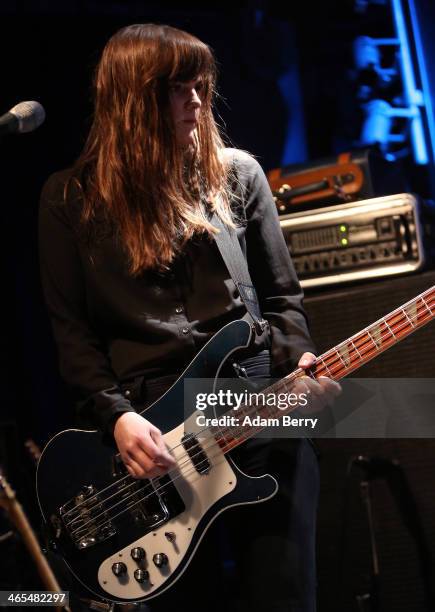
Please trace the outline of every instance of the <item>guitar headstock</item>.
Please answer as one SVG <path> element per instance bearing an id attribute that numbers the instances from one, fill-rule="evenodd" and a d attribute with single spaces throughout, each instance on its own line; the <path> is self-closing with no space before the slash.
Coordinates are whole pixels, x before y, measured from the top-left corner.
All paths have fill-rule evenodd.
<path id="1" fill-rule="evenodd" d="M 37 464 L 41 456 L 41 451 L 39 447 L 33 440 L 29 438 L 25 441 L 24 445 L 27 450 L 28 451 L 30 456 L 33 460 L 35 464 Z"/>
<path id="2" fill-rule="evenodd" d="M 16 497 L 15 492 L 9 484 L 4 474 L 0 468 L 0 504 L 7 508 L 10 501 L 14 501 Z"/>

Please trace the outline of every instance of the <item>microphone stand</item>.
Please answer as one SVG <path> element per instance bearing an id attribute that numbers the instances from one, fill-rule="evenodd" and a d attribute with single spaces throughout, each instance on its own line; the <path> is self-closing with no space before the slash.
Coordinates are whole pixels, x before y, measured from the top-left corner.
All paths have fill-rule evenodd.
<path id="1" fill-rule="evenodd" d="M 371 552 L 371 563 L 372 567 L 371 582 L 371 587 L 369 592 L 362 595 L 356 595 L 356 599 L 358 606 L 359 612 L 379 612 L 379 582 L 380 576 L 379 561 L 376 538 L 374 529 L 372 508 L 371 497 L 370 484 L 369 480 L 362 480 L 360 483 L 360 493 L 363 504 L 366 510 L 369 531 Z"/>
<path id="2" fill-rule="evenodd" d="M 383 479 L 388 486 L 395 501 L 404 524 L 415 541 L 426 602 L 425 609 L 430 612 L 435 608 L 435 602 L 434 591 L 431 579 L 432 559 L 430 551 L 427 545 L 417 506 L 402 467 L 398 461 L 379 457 L 368 457 L 360 455 L 351 458 L 350 465 L 356 465 L 364 471 L 364 478 L 360 484 L 360 493 L 367 515 L 371 546 L 372 586 L 369 592 L 356 597 L 360 612 L 379 612 L 380 569 L 374 525 L 370 489 L 370 480 Z"/>

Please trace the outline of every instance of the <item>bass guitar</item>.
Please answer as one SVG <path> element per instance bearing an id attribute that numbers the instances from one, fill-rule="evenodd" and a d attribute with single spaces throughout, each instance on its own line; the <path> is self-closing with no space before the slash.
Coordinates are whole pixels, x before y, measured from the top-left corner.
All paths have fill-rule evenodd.
<path id="1" fill-rule="evenodd" d="M 116 603 L 145 601 L 156 597 L 171 587 L 186 569 L 207 529 L 218 514 L 234 506 L 264 502 L 276 493 L 278 485 L 273 476 L 250 477 L 239 469 L 228 452 L 259 431 L 259 426 L 206 427 L 199 433 L 192 433 L 191 422 L 197 410 L 184 407 L 184 382 L 188 379 L 213 379 L 217 385 L 222 365 L 230 354 L 249 345 L 252 328 L 246 321 L 237 320 L 223 327 L 201 350 L 180 377 L 160 399 L 149 406 L 142 414 L 163 432 L 166 444 L 177 464 L 168 474 L 158 478 L 139 480 L 131 478 L 115 451 L 102 444 L 100 434 L 95 431 L 67 430 L 52 438 L 43 451 L 37 469 L 37 494 L 43 518 L 49 529 L 53 546 L 79 581 L 97 596 Z M 307 373 L 299 368 L 263 391 L 269 393 L 290 392 L 299 377 L 308 374 L 313 377 L 327 376 L 335 380 L 340 380 L 433 319 L 435 314 L 435 285 L 413 299 L 317 358 L 315 364 Z M 281 417 L 292 409 L 284 410 L 268 406 L 241 406 L 237 415 L 263 416 L 267 407 L 267 416 Z"/>

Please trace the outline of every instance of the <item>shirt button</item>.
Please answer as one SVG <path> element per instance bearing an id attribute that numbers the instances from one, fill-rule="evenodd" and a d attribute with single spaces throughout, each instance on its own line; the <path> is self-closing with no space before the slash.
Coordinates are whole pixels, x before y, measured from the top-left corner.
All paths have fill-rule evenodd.
<path id="1" fill-rule="evenodd" d="M 178 314 L 182 313 L 183 312 L 183 308 L 182 306 L 178 306 L 175 308 L 175 312 Z"/>
<path id="2" fill-rule="evenodd" d="M 182 327 L 182 333 L 184 334 L 188 334 L 190 330 L 189 329 L 188 327 L 184 327 L 183 329 Z"/>

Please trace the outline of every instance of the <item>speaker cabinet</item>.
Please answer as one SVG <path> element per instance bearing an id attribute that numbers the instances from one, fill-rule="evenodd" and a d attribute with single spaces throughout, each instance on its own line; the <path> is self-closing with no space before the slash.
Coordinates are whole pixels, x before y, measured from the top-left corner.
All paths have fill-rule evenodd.
<path id="1" fill-rule="evenodd" d="M 373 526 L 379 561 L 379 577 L 378 586 L 379 608 L 383 612 L 421 612 L 435 609 L 433 597 L 435 541 L 435 441 L 431 439 L 320 439 L 316 441 L 320 450 L 321 484 L 318 520 L 318 548 L 319 612 L 358 612 L 375 610 L 367 595 L 372 589 L 372 552 L 367 511 L 362 499 L 366 474 L 351 462 L 357 454 L 399 461 L 408 487 L 404 498 L 416 516 L 417 524 L 407 524 L 401 512 L 396 493 L 383 476 L 369 481 Z M 435 284 L 435 271 L 386 279 L 327 292 L 306 294 L 305 305 L 310 321 L 312 335 L 320 353 L 337 344 Z M 355 375 L 365 377 L 435 377 L 435 321 L 430 323 L 361 368 Z"/>

